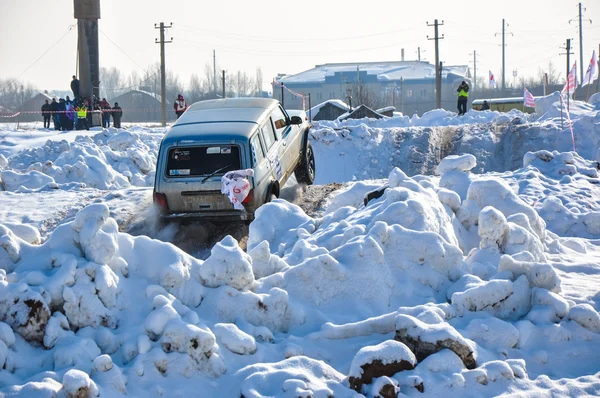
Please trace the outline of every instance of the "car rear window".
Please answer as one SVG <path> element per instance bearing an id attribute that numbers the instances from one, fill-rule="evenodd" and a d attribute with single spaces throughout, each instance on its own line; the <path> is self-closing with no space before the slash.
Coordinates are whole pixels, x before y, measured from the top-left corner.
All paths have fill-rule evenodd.
<path id="1" fill-rule="evenodd" d="M 229 145 L 214 145 L 212 146 L 185 147 L 171 148 L 168 153 L 168 157 L 166 175 L 169 177 L 183 177 L 204 176 L 213 173 L 217 170 L 222 169 L 214 175 L 221 175 L 232 170 L 239 170 L 241 167 L 239 146 Z"/>

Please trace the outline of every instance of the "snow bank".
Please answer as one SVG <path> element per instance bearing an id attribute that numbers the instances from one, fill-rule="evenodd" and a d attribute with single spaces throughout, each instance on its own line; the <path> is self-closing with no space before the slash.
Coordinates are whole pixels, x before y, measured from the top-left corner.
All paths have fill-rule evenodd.
<path id="1" fill-rule="evenodd" d="M 25 192 L 52 189 L 67 189 L 89 187 L 104 189 L 118 189 L 130 186 L 151 186 L 153 182 L 160 137 L 148 134 L 111 129 L 106 129 L 92 137 L 83 135 L 77 137 L 73 142 L 48 140 L 42 147 L 23 150 L 8 157 L 6 165 L 0 171 L 0 179 L 6 191 Z"/>

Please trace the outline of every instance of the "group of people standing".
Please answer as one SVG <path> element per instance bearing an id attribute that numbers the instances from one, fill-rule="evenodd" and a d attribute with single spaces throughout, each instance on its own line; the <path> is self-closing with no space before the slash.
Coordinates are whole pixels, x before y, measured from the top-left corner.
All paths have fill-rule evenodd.
<path id="1" fill-rule="evenodd" d="M 44 124 L 44 128 L 50 128 L 50 120 L 52 119 L 54 129 L 63 131 L 76 129 L 80 130 L 84 129 L 89 130 L 90 124 L 88 120 L 89 116 L 88 110 L 98 110 L 102 111 L 102 126 L 106 128 L 110 127 L 110 119 L 112 115 L 115 128 L 121 128 L 121 119 L 123 112 L 117 101 L 112 108 L 105 98 L 97 103 L 95 95 L 92 99 L 91 107 L 88 99 L 81 98 L 79 94 L 79 81 L 74 75 L 70 85 L 75 99 L 71 100 L 67 95 L 65 99 L 61 98 L 57 101 L 54 97 L 50 103 L 47 99 L 41 108 Z"/>

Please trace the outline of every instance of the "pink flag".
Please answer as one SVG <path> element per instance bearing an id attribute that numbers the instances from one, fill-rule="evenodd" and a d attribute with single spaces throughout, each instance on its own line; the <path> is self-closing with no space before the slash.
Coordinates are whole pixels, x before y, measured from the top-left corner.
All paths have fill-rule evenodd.
<path id="1" fill-rule="evenodd" d="M 593 82 L 594 80 L 598 78 L 599 73 L 598 72 L 598 64 L 595 51 L 594 49 L 592 56 L 592 58 L 589 65 L 582 82 L 582 87 Z"/>
<path id="2" fill-rule="evenodd" d="M 535 100 L 532 94 L 525 88 L 524 89 L 524 95 L 523 102 L 524 106 L 529 107 L 535 107 Z"/>
<path id="3" fill-rule="evenodd" d="M 574 92 L 577 86 L 577 71 L 576 62 L 575 62 L 569 73 L 567 77 L 567 80 L 563 88 L 562 93 L 566 93 L 568 95 L 572 95 Z"/>
<path id="4" fill-rule="evenodd" d="M 490 69 L 489 74 L 489 84 L 491 88 L 496 88 L 496 81 L 495 76 Z"/>

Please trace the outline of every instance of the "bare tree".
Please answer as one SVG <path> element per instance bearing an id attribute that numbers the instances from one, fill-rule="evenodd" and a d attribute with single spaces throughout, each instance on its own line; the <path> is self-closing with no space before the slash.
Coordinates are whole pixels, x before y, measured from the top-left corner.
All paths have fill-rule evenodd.
<path id="1" fill-rule="evenodd" d="M 256 96 L 260 96 L 263 90 L 263 75 L 262 70 L 259 66 L 256 70 Z"/>
<path id="2" fill-rule="evenodd" d="M 10 79 L 0 79 L 0 106 L 4 107 L 11 110 L 18 110 L 22 104 L 34 96 L 38 90 L 37 88 L 29 83 L 25 83 L 18 80 L 8 78 Z"/>
<path id="3" fill-rule="evenodd" d="M 564 82 L 562 79 L 561 74 L 556 68 L 550 60 L 547 71 L 545 71 L 541 68 L 538 69 L 538 79 L 540 84 L 544 84 L 544 76 L 546 72 L 548 75 L 548 81 L 549 85 L 560 84 Z"/>
<path id="4" fill-rule="evenodd" d="M 206 98 L 206 93 L 203 87 L 202 88 L 202 83 L 200 79 L 197 74 L 192 74 L 187 92 L 187 102 L 191 104 L 192 103 Z"/>
<path id="5" fill-rule="evenodd" d="M 120 70 L 115 67 L 109 68 L 100 68 L 100 77 L 102 96 L 111 99 L 116 97 L 122 94 L 123 83 Z"/>

